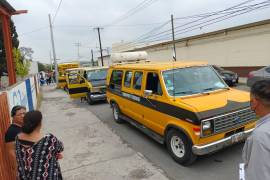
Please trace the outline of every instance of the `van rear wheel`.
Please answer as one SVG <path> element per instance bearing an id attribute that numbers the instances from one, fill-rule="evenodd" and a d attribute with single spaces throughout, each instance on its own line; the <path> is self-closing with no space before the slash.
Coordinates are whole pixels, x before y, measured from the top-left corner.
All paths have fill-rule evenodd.
<path id="1" fill-rule="evenodd" d="M 119 108 L 118 104 L 114 103 L 112 103 L 112 108 L 114 121 L 117 123 L 119 123 L 119 124 L 124 122 L 124 120 L 120 118 L 121 113 Z"/>
<path id="2" fill-rule="evenodd" d="M 167 134 L 166 139 L 166 143 L 169 153 L 176 162 L 182 165 L 186 166 L 191 164 L 195 161 L 197 156 L 192 152 L 192 143 L 185 134 L 181 133 L 180 131 L 174 130 L 170 130 Z"/>

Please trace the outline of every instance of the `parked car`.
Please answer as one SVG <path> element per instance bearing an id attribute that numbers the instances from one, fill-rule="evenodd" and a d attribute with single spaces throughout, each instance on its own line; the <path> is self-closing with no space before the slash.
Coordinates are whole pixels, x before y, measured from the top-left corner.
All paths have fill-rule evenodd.
<path id="1" fill-rule="evenodd" d="M 252 131 L 254 127 L 256 118 L 254 113 L 250 108 L 250 100 L 249 93 L 232 88 L 228 88 L 226 84 L 212 67 L 202 62 L 182 62 L 170 63 L 137 63 L 117 64 L 110 66 L 107 78 L 107 100 L 112 108 L 114 120 L 118 123 L 127 121 L 151 137 L 158 142 L 167 146 L 169 153 L 175 161 L 183 165 L 188 165 L 195 161 L 197 156 L 211 153 L 233 144 L 244 140 Z"/>
<path id="2" fill-rule="evenodd" d="M 237 73 L 236 73 L 232 71 L 226 70 L 216 65 L 212 65 L 215 70 L 219 73 L 222 78 L 229 86 L 233 86 L 238 83 L 239 78 Z"/>
<path id="3" fill-rule="evenodd" d="M 250 87 L 257 81 L 261 80 L 268 79 L 270 80 L 270 66 L 266 66 L 268 67 L 265 67 L 256 71 L 251 71 L 248 75 L 247 85 Z"/>

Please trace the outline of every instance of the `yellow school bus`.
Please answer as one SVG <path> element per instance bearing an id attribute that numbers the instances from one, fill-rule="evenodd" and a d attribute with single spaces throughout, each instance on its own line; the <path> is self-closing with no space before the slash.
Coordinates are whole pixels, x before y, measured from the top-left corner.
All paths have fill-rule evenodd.
<path id="1" fill-rule="evenodd" d="M 66 87 L 66 83 L 65 70 L 73 68 L 77 68 L 79 67 L 79 63 L 60 63 L 62 64 L 58 64 L 58 82 L 57 87 L 60 88 L 64 88 Z"/>
<path id="2" fill-rule="evenodd" d="M 135 126 L 158 142 L 166 145 L 169 153 L 175 161 L 183 165 L 188 165 L 194 162 L 197 156 L 211 153 L 238 142 L 244 141 L 253 130 L 255 126 L 256 117 L 254 112 L 250 108 L 250 98 L 249 93 L 228 87 L 212 66 L 209 65 L 205 62 L 200 62 L 180 61 L 182 62 L 121 64 L 112 65 L 109 69 L 106 83 L 107 87 L 107 100 L 111 105 L 114 119 L 117 123 L 128 122 Z"/>

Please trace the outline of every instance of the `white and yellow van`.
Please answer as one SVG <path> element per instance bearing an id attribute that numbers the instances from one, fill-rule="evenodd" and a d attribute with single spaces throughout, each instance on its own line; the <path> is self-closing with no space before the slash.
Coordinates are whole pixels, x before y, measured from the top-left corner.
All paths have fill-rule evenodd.
<path id="1" fill-rule="evenodd" d="M 65 71 L 68 69 L 74 68 L 78 68 L 79 67 L 79 63 L 60 63 L 62 64 L 58 64 L 58 82 L 57 87 L 60 88 L 65 88 L 67 84 L 66 82 Z"/>
<path id="2" fill-rule="evenodd" d="M 150 63 L 122 64 L 112 65 L 109 69 L 107 79 L 107 101 L 111 104 L 114 119 L 117 123 L 121 123 L 125 121 L 129 122 L 160 143 L 165 144 L 174 160 L 183 165 L 188 165 L 195 161 L 197 156 L 211 153 L 233 144 L 244 140 L 252 131 L 255 125 L 255 114 L 250 108 L 250 100 L 249 93 L 228 87 L 215 70 L 205 62 L 188 62 L 180 61 L 173 63 Z"/>
<path id="3" fill-rule="evenodd" d="M 87 102 L 91 105 L 95 103 L 93 102 L 99 101 L 106 100 L 106 79 L 108 68 L 109 67 L 86 67 L 82 68 L 70 69 L 66 76 L 67 86 L 68 93 L 71 98 L 77 98 L 86 97 Z"/>

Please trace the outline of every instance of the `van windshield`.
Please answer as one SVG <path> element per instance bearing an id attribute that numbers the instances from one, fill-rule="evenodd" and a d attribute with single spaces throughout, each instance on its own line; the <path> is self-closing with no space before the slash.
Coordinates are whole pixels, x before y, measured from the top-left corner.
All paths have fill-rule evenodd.
<path id="1" fill-rule="evenodd" d="M 90 81 L 96 81 L 105 80 L 106 78 L 108 69 L 99 69 L 95 70 L 90 70 L 86 72 L 87 74 L 87 80 Z"/>
<path id="2" fill-rule="evenodd" d="M 164 79 L 166 88 L 170 96 L 182 96 L 202 93 L 219 89 L 223 89 L 228 88 L 226 84 L 221 79 L 211 67 L 207 66 L 202 66 L 198 67 L 194 67 L 182 68 L 171 70 L 164 71 L 162 74 Z"/>

